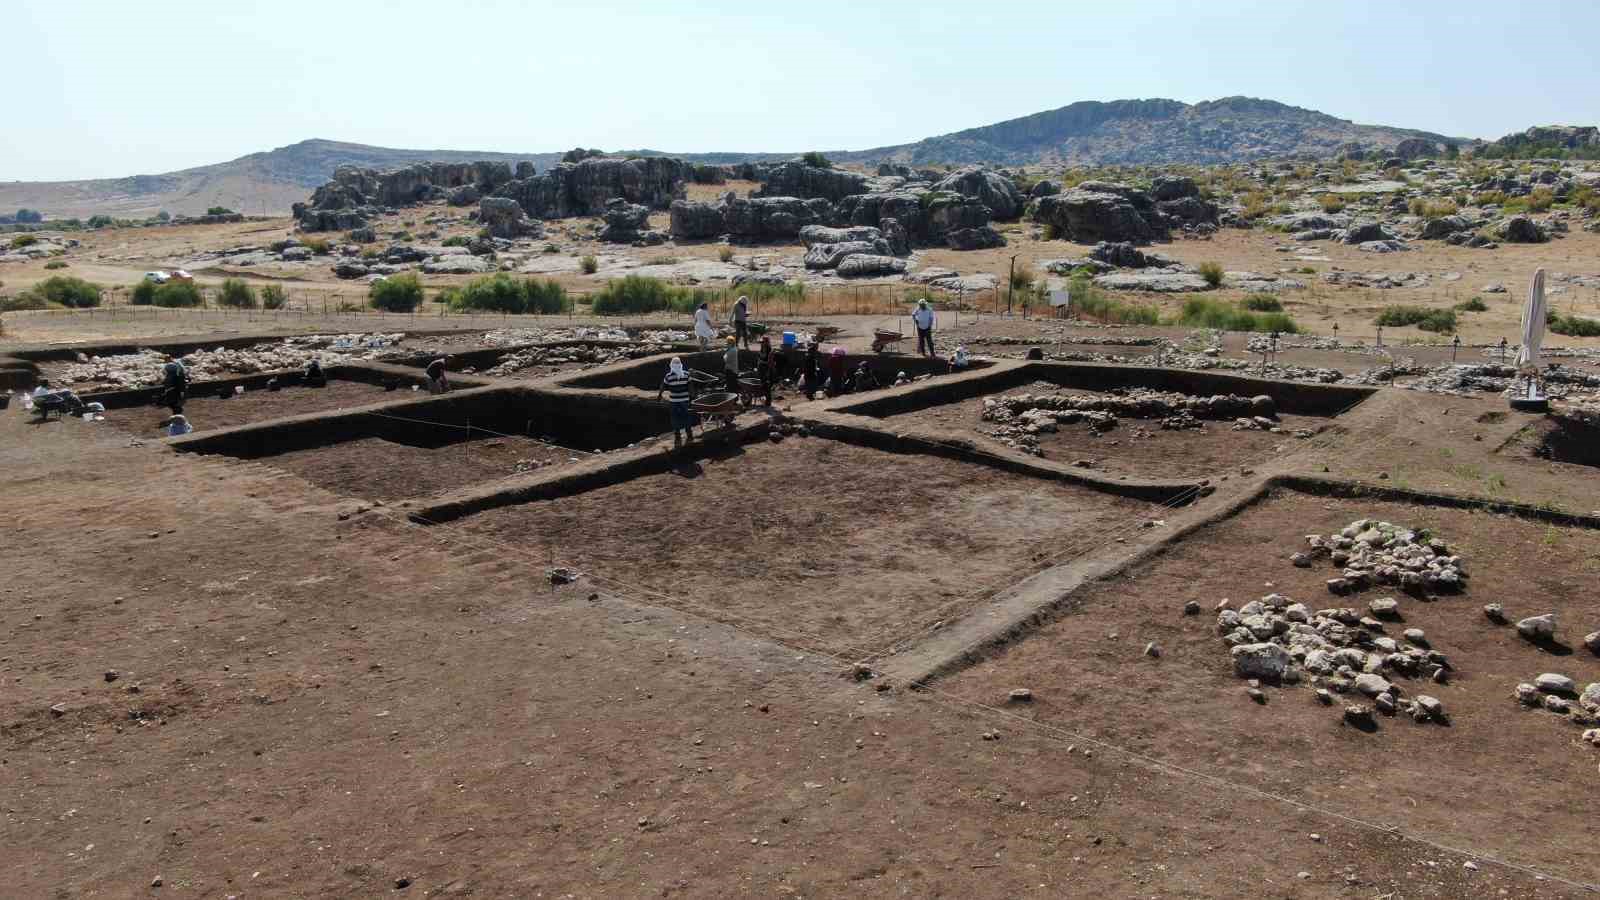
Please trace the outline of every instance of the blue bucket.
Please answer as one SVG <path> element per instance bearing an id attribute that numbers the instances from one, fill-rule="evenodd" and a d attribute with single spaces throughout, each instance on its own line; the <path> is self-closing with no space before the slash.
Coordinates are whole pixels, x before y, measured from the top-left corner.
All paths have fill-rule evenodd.
<path id="1" fill-rule="evenodd" d="M 795 332 L 791 331 L 783 331 L 781 341 L 781 346 L 786 349 L 794 348 L 797 344 L 797 338 Z"/>

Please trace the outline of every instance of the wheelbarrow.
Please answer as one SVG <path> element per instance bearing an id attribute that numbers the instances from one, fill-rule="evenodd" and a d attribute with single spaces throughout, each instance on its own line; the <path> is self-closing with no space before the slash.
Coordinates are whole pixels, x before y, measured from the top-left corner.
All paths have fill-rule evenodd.
<path id="1" fill-rule="evenodd" d="M 51 414 L 55 414 L 58 419 L 66 415 L 82 415 L 86 409 L 84 402 L 71 390 L 59 389 L 32 396 L 33 408 L 41 422 L 48 420 Z"/>
<path id="2" fill-rule="evenodd" d="M 738 380 L 740 403 L 746 407 L 753 406 L 757 398 L 766 399 L 766 385 L 760 378 L 753 375 L 741 375 Z"/>
<path id="3" fill-rule="evenodd" d="M 738 393 L 719 392 L 700 396 L 691 401 L 690 410 L 706 421 L 718 420 L 724 428 L 731 428 L 735 418 L 741 409 L 741 399 Z"/>
<path id="4" fill-rule="evenodd" d="M 888 351 L 899 352 L 899 344 L 907 338 L 898 331 L 890 331 L 882 329 L 875 329 L 873 342 L 871 346 L 872 351 L 880 354 Z"/>
<path id="5" fill-rule="evenodd" d="M 842 329 L 837 326 L 831 326 L 826 325 L 818 326 L 814 331 L 814 340 L 819 343 L 830 341 L 838 335 Z"/>
<path id="6" fill-rule="evenodd" d="M 725 382 L 721 376 L 712 374 L 696 369 L 689 369 L 687 373 L 697 392 L 718 390 L 724 386 Z"/>

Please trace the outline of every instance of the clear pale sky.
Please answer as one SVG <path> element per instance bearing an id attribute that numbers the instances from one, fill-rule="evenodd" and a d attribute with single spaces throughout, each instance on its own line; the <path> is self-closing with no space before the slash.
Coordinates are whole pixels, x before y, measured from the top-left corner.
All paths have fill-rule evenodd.
<path id="1" fill-rule="evenodd" d="M 1238 94 L 1269 98 L 1365 123 L 1420 128 L 1456 136 L 1493 138 L 1535 124 L 1600 124 L 1600 2 L 1480 3 L 1262 0 L 995 3 L 922 0 L 913 3 L 608 0 L 552 3 L 475 0 L 388 3 L 194 0 L 8 0 L 0 10 L 6 62 L 6 127 L 0 138 L 0 180 L 58 180 L 156 173 L 216 162 L 314 137 L 406 148 L 542 152 L 581 146 L 690 152 L 855 149 L 900 143 L 1088 100 L 1165 97 L 1191 102 Z"/>

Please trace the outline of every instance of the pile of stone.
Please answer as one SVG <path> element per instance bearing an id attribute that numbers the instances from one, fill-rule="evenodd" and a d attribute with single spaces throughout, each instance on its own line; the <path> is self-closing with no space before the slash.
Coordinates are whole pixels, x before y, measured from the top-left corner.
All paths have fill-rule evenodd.
<path id="1" fill-rule="evenodd" d="M 1465 561 L 1458 555 L 1450 554 L 1446 543 L 1425 533 L 1378 520 L 1359 519 L 1332 536 L 1307 535 L 1308 550 L 1294 554 L 1289 560 L 1297 567 L 1309 568 L 1322 556 L 1342 570 L 1340 576 L 1326 581 L 1329 593 L 1342 596 L 1379 584 L 1391 585 L 1416 595 L 1457 593 L 1463 590 L 1468 576 Z"/>
<path id="2" fill-rule="evenodd" d="M 641 343 L 624 347 L 613 347 L 591 344 L 555 347 L 531 347 L 509 353 L 494 366 L 484 370 L 481 374 L 496 377 L 506 376 L 534 366 L 571 367 L 582 369 L 639 358 L 671 349 L 667 345 Z"/>
<path id="3" fill-rule="evenodd" d="M 291 338 L 240 349 L 217 348 L 213 350 L 198 349 L 179 357 L 195 380 L 205 380 L 237 375 L 302 368 L 312 359 L 319 359 L 325 366 L 353 360 L 380 360 L 405 354 L 394 347 L 404 337 L 403 333 L 374 334 L 321 335 Z M 132 354 L 86 357 L 51 374 L 53 385 L 95 384 L 123 388 L 154 386 L 161 383 L 165 356 L 162 352 L 145 349 Z"/>
<path id="4" fill-rule="evenodd" d="M 1574 679 L 1559 673 L 1542 673 L 1531 682 L 1518 683 L 1514 691 L 1514 697 L 1525 707 L 1540 708 L 1569 718 L 1575 725 L 1593 725 L 1600 721 L 1600 682 L 1590 683 L 1580 692 Z M 1586 733 L 1584 740 L 1600 744 Z"/>
<path id="5" fill-rule="evenodd" d="M 984 421 L 1001 421 L 1036 410 L 1051 413 L 1105 412 L 1115 417 L 1141 419 L 1162 419 L 1182 411 L 1200 419 L 1223 420 L 1255 416 L 1271 419 L 1276 417 L 1276 404 L 1270 396 L 1245 397 L 1234 395 L 1199 396 L 1137 388 L 1130 388 L 1107 394 L 1021 394 L 985 399 L 983 417 Z"/>
<path id="6" fill-rule="evenodd" d="M 1377 710 L 1391 716 L 1403 712 L 1419 723 L 1444 720 L 1443 705 L 1435 698 L 1423 694 L 1407 701 L 1391 677 L 1428 678 L 1443 684 L 1451 667 L 1447 656 L 1431 647 L 1421 629 L 1407 629 L 1400 641 L 1386 635 L 1384 622 L 1377 616 L 1393 617 L 1393 600 L 1373 601 L 1371 616 L 1350 608 L 1312 609 L 1276 592 L 1232 609 L 1225 600 L 1218 607 L 1217 628 L 1230 652 L 1236 675 L 1259 682 L 1294 684 L 1309 679 L 1322 703 L 1332 705 L 1336 695 L 1355 693 L 1366 696 Z M 1370 710 L 1355 706 L 1346 708 L 1346 718 L 1357 724 L 1370 723 Z"/>
<path id="7" fill-rule="evenodd" d="M 1201 420 L 1235 420 L 1235 429 L 1260 427 L 1277 431 L 1275 403 L 1266 395 L 1250 398 L 1231 395 L 1197 396 L 1135 388 L 1104 395 L 1058 394 L 1021 394 L 985 399 L 980 420 L 994 426 L 984 431 L 1007 446 L 1035 455 L 1041 455 L 1037 435 L 1057 432 L 1060 425 L 1085 424 L 1097 435 L 1117 427 L 1120 418 L 1158 420 L 1163 430 L 1204 430 Z"/>

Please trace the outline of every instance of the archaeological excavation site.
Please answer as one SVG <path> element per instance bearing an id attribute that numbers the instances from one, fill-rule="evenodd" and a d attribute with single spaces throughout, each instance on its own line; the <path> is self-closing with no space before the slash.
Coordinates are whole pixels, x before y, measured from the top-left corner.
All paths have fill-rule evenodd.
<path id="1" fill-rule="evenodd" d="M 1179 900 L 1573 900 L 1600 896 L 1600 161 L 1593 8 L 1565 1 L 1487 11 L 1371 4 L 1027 4 L 991 26 L 970 4 L 677 7 L 632 3 L 157 5 L 17 0 L 6 8 L 15 121 L 0 160 L 0 898 L 330 898 L 885 898 Z M 1531 49 L 1530 64 L 1466 62 L 1488 31 Z"/>

